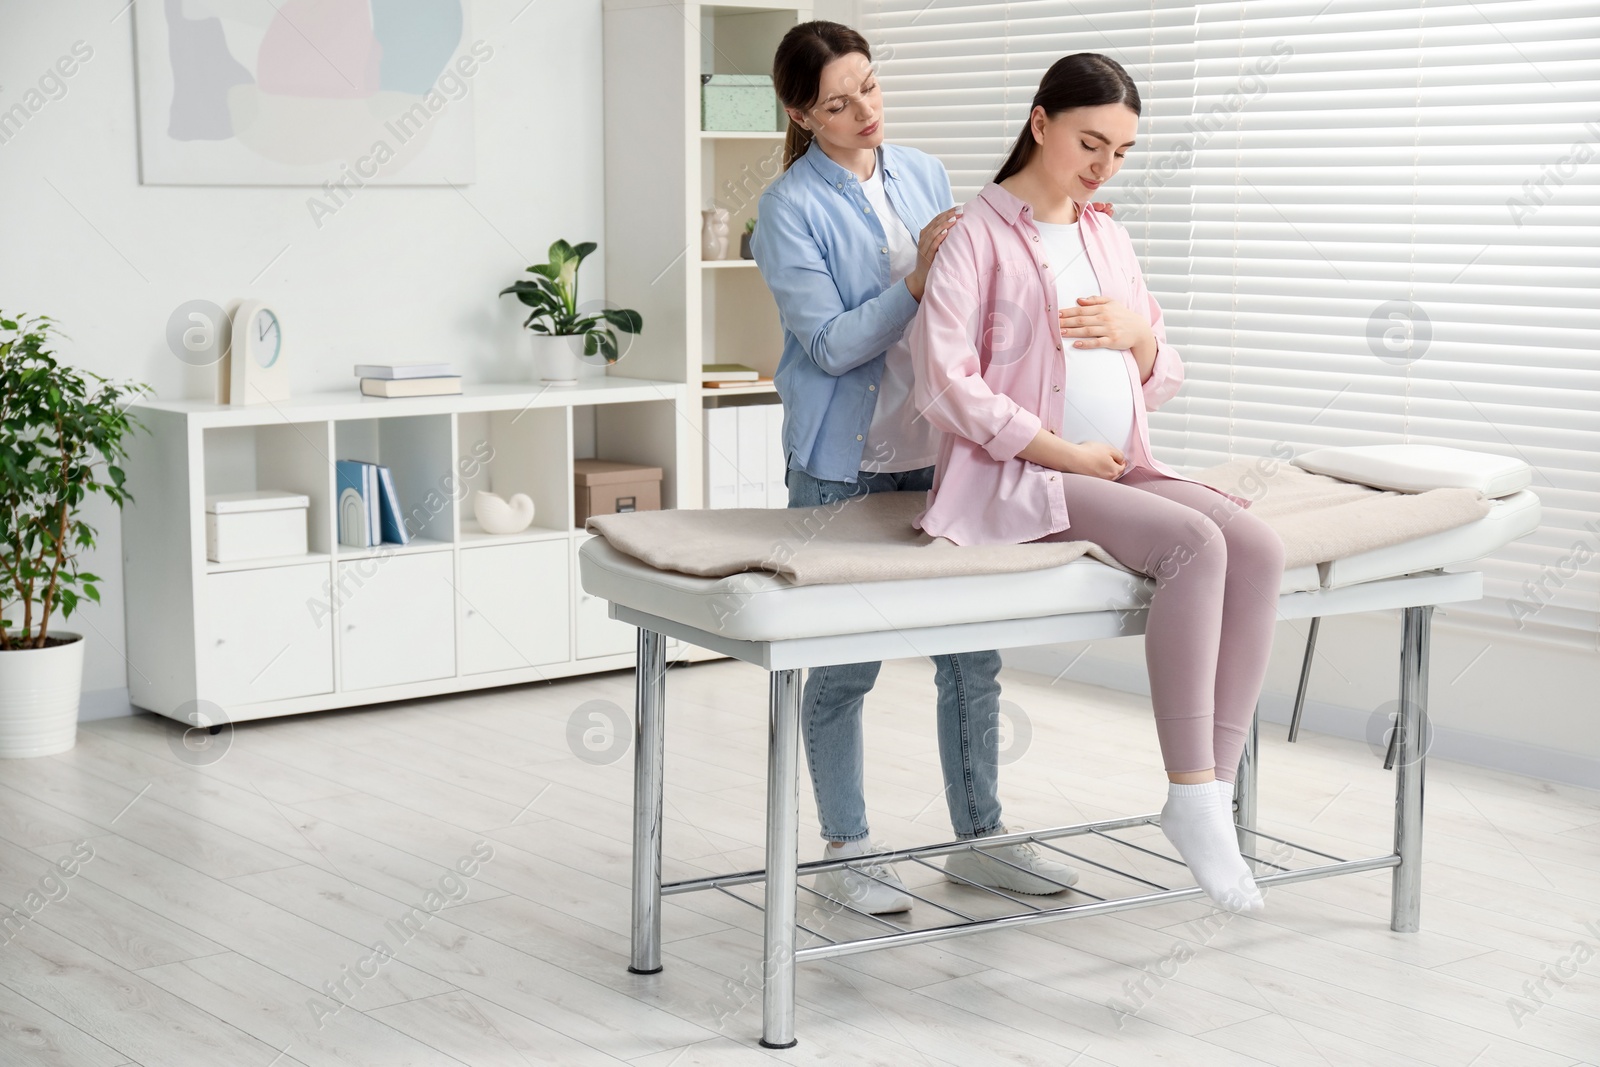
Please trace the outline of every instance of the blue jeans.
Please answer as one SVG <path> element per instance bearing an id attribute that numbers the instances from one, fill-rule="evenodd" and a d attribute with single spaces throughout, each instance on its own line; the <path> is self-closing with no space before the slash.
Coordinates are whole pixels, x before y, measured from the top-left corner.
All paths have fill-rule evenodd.
<path id="1" fill-rule="evenodd" d="M 997 650 L 933 656 L 937 689 L 937 733 L 951 825 L 959 838 L 992 833 L 1001 825 L 1001 808 L 997 793 L 999 725 L 998 721 L 1000 656 Z M 868 836 L 863 787 L 863 743 L 861 720 L 864 697 L 878 679 L 880 661 L 810 668 L 802 693 L 801 730 L 824 840 L 855 841 Z M 929 490 L 934 467 L 903 472 L 860 472 L 855 483 L 817 479 L 802 471 L 790 468 L 786 476 L 790 507 L 814 507 L 873 492 Z"/>

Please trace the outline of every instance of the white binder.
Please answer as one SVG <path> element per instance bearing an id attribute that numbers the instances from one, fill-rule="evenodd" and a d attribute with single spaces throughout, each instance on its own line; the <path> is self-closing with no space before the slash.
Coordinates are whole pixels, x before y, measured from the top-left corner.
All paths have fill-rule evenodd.
<path id="1" fill-rule="evenodd" d="M 705 507 L 710 508 L 729 508 L 738 506 L 738 461 L 739 439 L 737 420 L 738 408 L 713 408 L 703 410 L 703 422 L 706 439 L 704 484 L 705 488 Z"/>

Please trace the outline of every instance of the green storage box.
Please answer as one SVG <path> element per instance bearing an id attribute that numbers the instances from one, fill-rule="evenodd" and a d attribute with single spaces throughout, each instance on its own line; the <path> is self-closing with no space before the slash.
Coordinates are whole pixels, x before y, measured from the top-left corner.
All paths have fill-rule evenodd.
<path id="1" fill-rule="evenodd" d="M 767 75 L 702 74 L 702 130 L 722 132 L 770 131 L 786 129 L 787 117 L 778 104 L 771 77 Z"/>

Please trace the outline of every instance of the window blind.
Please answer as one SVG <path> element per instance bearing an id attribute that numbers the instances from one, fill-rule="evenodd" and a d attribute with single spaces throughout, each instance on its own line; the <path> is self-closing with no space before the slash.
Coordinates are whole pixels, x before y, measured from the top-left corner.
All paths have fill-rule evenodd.
<path id="1" fill-rule="evenodd" d="M 1591 0 L 1416 0 L 1379 4 L 1307 0 L 959 3 L 939 0 L 864 0 L 862 28 L 880 64 L 887 136 L 942 158 L 961 202 L 991 179 L 1023 124 L 1040 76 L 1059 55 L 1095 50 L 1117 59 L 1137 81 L 1144 104 L 1137 144 L 1103 196 L 1128 228 L 1188 373 L 1183 391 L 1150 418 L 1153 444 L 1165 460 L 1187 469 L 1325 445 L 1420 441 L 1524 458 L 1544 507 L 1541 529 L 1483 561 L 1485 600 L 1439 612 L 1490 633 L 1517 633 L 1600 651 L 1600 135 L 1600 11 Z"/>

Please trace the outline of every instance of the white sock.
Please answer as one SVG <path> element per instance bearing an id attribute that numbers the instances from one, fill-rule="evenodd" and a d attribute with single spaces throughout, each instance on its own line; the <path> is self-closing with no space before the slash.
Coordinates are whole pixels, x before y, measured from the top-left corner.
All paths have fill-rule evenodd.
<path id="1" fill-rule="evenodd" d="M 1221 779 L 1215 779 L 1215 784 L 1220 797 L 1224 814 L 1230 823 L 1236 822 L 1236 814 L 1233 808 L 1235 793 L 1235 783 L 1225 781 Z M 1237 844 L 1237 830 L 1234 839 Z M 1261 892 L 1258 885 L 1256 891 Z M 1262 899 L 1264 903 L 1264 893 Z"/>
<path id="2" fill-rule="evenodd" d="M 1197 883 L 1214 901 L 1231 911 L 1256 912 L 1262 910 L 1263 902 L 1250 870 L 1240 853 L 1235 831 L 1219 790 L 1213 782 L 1189 784 L 1170 783 L 1168 799 L 1161 813 L 1160 828 L 1188 866 Z"/>

